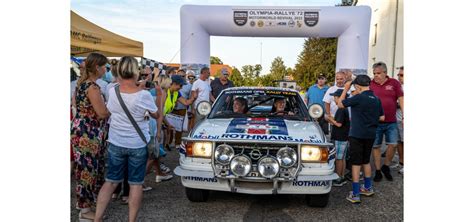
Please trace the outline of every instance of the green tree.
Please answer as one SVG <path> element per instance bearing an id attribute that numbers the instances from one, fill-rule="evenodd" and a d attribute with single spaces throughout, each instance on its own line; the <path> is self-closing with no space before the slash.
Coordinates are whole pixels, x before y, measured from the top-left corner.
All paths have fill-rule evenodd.
<path id="1" fill-rule="evenodd" d="M 270 75 L 272 76 L 273 80 L 283 80 L 284 78 L 287 74 L 287 69 L 282 58 L 278 56 L 272 61 L 270 71 Z"/>
<path id="2" fill-rule="evenodd" d="M 236 67 L 232 67 L 232 73 L 229 78 L 229 79 L 233 82 L 234 86 L 244 86 L 244 81 L 242 76 L 240 72 Z"/>
<path id="3" fill-rule="evenodd" d="M 256 75 L 254 70 L 254 66 L 250 65 L 244 65 L 243 67 L 242 65 L 241 71 L 243 79 L 244 86 L 253 86 L 257 85 L 256 79 Z"/>
<path id="4" fill-rule="evenodd" d="M 218 57 L 212 56 L 210 58 L 210 64 L 223 64 L 222 60 Z"/>
<path id="5" fill-rule="evenodd" d="M 336 38 L 309 38 L 305 40 L 305 41 L 303 50 L 298 57 L 298 62 L 295 66 L 294 73 L 293 77 L 298 84 L 305 89 L 314 84 L 317 80 L 317 76 L 322 74 L 328 79 L 328 83 L 334 82 L 335 68 L 336 62 L 337 40 Z"/>

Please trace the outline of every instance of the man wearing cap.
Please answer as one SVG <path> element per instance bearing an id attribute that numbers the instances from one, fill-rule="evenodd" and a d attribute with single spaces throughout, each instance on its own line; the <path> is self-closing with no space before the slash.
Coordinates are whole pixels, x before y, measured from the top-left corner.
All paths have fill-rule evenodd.
<path id="1" fill-rule="evenodd" d="M 325 109 L 325 106 L 323 100 L 324 97 L 329 88 L 326 84 L 326 77 L 322 75 L 319 75 L 317 81 L 314 85 L 309 88 L 305 95 L 305 103 L 306 103 L 308 107 L 315 103 L 321 105 L 322 108 Z M 325 134 L 328 134 L 328 124 L 325 118 L 320 118 L 318 122 L 321 126 L 322 127 Z"/>
<path id="2" fill-rule="evenodd" d="M 187 113 L 188 105 L 185 105 L 181 103 L 178 103 L 175 107 L 173 111 L 173 114 L 175 114 L 184 118 L 187 118 L 186 113 Z M 191 92 L 192 84 L 186 84 L 182 86 L 182 87 L 179 91 L 179 92 L 186 100 L 190 98 L 191 94 Z M 175 145 L 179 146 L 180 143 L 181 145 L 181 141 L 182 131 L 180 132 L 176 131 L 175 134 Z M 186 74 L 183 69 L 179 69 L 177 75 L 183 78 L 183 80 L 186 76 Z M 191 70 L 187 71 L 188 77 L 192 75 L 193 77 L 195 73 Z"/>
<path id="3" fill-rule="evenodd" d="M 229 75 L 229 74 L 226 68 L 222 68 L 220 77 L 215 79 L 211 82 L 212 94 L 214 97 L 215 99 L 221 92 L 221 91 L 227 88 L 234 87 L 234 85 L 232 81 L 228 79 Z"/>
<path id="4" fill-rule="evenodd" d="M 391 181 L 394 179 L 391 175 L 389 166 L 394 156 L 395 148 L 398 143 L 398 130 L 396 114 L 397 102 L 399 103 L 402 117 L 403 115 L 403 91 L 399 82 L 396 80 L 387 76 L 387 68 L 385 63 L 381 62 L 377 62 L 373 66 L 374 79 L 370 83 L 370 88 L 381 101 L 385 116 L 385 120 L 380 122 L 377 128 L 375 141 L 374 142 L 374 159 L 376 170 L 374 181 L 378 182 L 382 180 L 382 172 L 387 180 Z M 384 161 L 384 165 L 381 166 L 381 150 L 382 140 L 385 135 L 385 142 L 387 145 L 386 157 Z"/>
<path id="5" fill-rule="evenodd" d="M 352 190 L 346 199 L 352 203 L 360 203 L 360 195 L 368 196 L 372 196 L 374 193 L 372 186 L 370 160 L 372 148 L 376 134 L 376 130 L 379 122 L 384 120 L 384 112 L 380 101 L 369 88 L 371 79 L 366 75 L 358 75 L 353 81 L 349 81 L 345 83 L 343 92 L 337 102 L 339 108 L 351 107 L 351 124 L 349 132 L 350 156 L 349 160 L 352 165 Z M 364 186 L 360 188 L 359 181 L 361 165 L 364 173 Z M 355 92 L 353 96 L 348 99 L 346 94 L 350 90 L 351 84 L 354 84 Z"/>

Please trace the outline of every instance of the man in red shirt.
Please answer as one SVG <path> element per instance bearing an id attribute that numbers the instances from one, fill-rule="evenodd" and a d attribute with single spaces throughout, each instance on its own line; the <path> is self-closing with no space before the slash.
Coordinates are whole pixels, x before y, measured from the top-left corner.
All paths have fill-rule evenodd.
<path id="1" fill-rule="evenodd" d="M 381 62 L 377 62 L 373 66 L 374 79 L 370 82 L 370 88 L 381 101 L 385 116 L 385 120 L 379 123 L 376 132 L 376 137 L 373 145 L 374 149 L 373 155 L 374 157 L 376 172 L 374 179 L 375 183 L 381 181 L 383 173 L 387 180 L 392 181 L 393 179 L 390 173 L 390 169 L 388 166 L 394 157 L 395 149 L 398 143 L 398 130 L 396 114 L 397 106 L 397 102 L 399 102 L 402 115 L 403 117 L 403 91 L 400 83 L 396 80 L 387 76 L 387 68 L 385 63 Z M 381 152 L 380 148 L 385 134 L 385 142 L 387 146 L 386 156 L 383 167 L 381 164 Z"/>

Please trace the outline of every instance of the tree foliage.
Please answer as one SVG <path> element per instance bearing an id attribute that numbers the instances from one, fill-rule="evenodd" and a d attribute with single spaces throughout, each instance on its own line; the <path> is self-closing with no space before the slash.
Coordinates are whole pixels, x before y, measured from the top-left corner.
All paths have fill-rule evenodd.
<path id="1" fill-rule="evenodd" d="M 270 71 L 270 75 L 272 75 L 275 81 L 276 80 L 282 80 L 287 74 L 287 69 L 282 58 L 278 56 L 272 61 Z"/>
<path id="2" fill-rule="evenodd" d="M 210 58 L 210 64 L 223 64 L 222 60 L 218 57 L 212 56 Z"/>
<path id="3" fill-rule="evenodd" d="M 244 80 L 241 74 L 241 73 L 236 67 L 232 67 L 232 73 L 229 78 L 237 88 L 239 86 L 244 86 Z"/>
<path id="4" fill-rule="evenodd" d="M 336 38 L 309 38 L 305 40 L 305 41 L 303 50 L 298 57 L 298 63 L 295 65 L 294 74 L 293 76 L 298 85 L 306 89 L 317 81 L 317 76 L 321 74 L 325 76 L 328 80 L 328 83 L 334 82 L 335 68 L 336 62 L 337 40 Z"/>

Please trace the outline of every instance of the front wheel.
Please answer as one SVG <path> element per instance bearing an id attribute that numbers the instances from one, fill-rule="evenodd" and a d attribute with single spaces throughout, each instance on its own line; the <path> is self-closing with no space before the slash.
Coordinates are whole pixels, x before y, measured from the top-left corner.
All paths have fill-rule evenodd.
<path id="1" fill-rule="evenodd" d="M 190 200 L 192 202 L 206 202 L 209 196 L 209 190 L 196 189 L 192 188 L 185 187 L 186 195 L 189 201 Z"/>
<path id="2" fill-rule="evenodd" d="M 329 193 L 325 194 L 315 194 L 309 195 L 309 194 L 305 197 L 307 205 L 311 207 L 320 207 L 318 208 L 326 207 L 328 203 L 329 199 Z"/>

